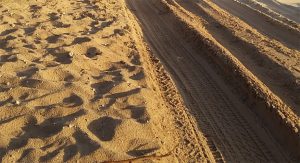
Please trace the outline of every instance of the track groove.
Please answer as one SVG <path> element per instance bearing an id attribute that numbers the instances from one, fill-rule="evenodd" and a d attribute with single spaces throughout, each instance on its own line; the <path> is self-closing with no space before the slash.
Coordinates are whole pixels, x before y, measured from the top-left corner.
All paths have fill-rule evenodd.
<path id="1" fill-rule="evenodd" d="M 297 68 L 299 64 L 299 51 L 285 47 L 282 43 L 284 39 L 289 39 L 289 42 L 292 42 L 294 47 L 300 47 L 298 42 L 300 35 L 299 31 L 289 31 L 289 29 L 279 27 L 275 25 L 263 25 L 262 21 L 258 17 L 255 23 L 262 28 L 270 29 L 266 35 L 264 32 L 258 33 L 254 27 L 248 25 L 244 22 L 231 15 L 226 14 L 213 3 L 206 1 L 202 1 L 198 2 L 191 0 L 184 1 L 180 0 L 175 1 L 186 10 L 203 19 L 201 21 L 206 22 L 205 27 L 214 38 L 223 46 L 227 49 L 237 58 L 256 76 L 289 106 L 291 107 L 296 114 L 299 114 L 299 91 L 298 89 L 299 85 L 297 81 L 299 77 L 299 73 L 293 67 Z M 275 35 L 281 42 L 276 41 L 271 38 Z M 250 16 L 245 13 L 246 16 L 250 17 Z M 223 2 L 218 2 L 218 4 Z"/>
<path id="2" fill-rule="evenodd" d="M 217 161 L 232 161 L 281 162 L 287 159 L 284 152 L 279 148 L 276 142 L 261 126 L 255 115 L 248 111 L 248 108 L 239 101 L 231 92 L 212 68 L 200 54 L 205 52 L 205 48 L 203 52 L 195 50 L 185 39 L 183 35 L 173 27 L 176 26 L 175 20 L 165 11 L 157 7 L 156 1 L 128 0 L 127 3 L 135 9 L 134 13 L 138 17 L 144 32 L 147 41 L 155 54 L 161 59 L 182 93 L 185 101 L 198 122 L 199 127 L 207 139 L 208 144 L 214 156 Z M 164 13 L 163 15 L 158 13 Z"/>

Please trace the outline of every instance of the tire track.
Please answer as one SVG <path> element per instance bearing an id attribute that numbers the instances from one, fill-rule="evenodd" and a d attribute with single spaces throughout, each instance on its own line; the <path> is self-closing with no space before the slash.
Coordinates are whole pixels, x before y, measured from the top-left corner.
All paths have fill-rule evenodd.
<path id="1" fill-rule="evenodd" d="M 239 18 L 262 33 L 280 42 L 286 44 L 284 45 L 290 48 L 300 50 L 299 42 L 298 41 L 300 37 L 300 35 L 298 31 L 289 29 L 285 26 L 278 23 L 271 22 L 268 17 L 265 16 L 252 9 L 247 6 L 232 0 L 215 0 L 211 1 L 213 2 L 233 15 Z"/>
<path id="2" fill-rule="evenodd" d="M 242 24 L 246 24 L 242 21 L 231 18 L 229 15 L 221 16 L 217 16 L 220 12 L 218 11 L 211 13 L 209 12 L 216 9 L 209 5 L 206 1 L 195 3 L 192 1 L 184 1 L 176 0 L 183 8 L 202 18 L 208 22 L 205 26 L 209 32 L 218 42 L 232 53 L 236 57 L 256 76 L 262 81 L 277 95 L 284 100 L 287 105 L 291 106 L 295 113 L 300 114 L 299 105 L 299 93 L 297 80 L 300 73 L 288 67 L 297 67 L 299 60 L 296 55 L 299 55 L 299 51 L 295 50 L 287 49 L 287 51 L 278 51 L 277 48 L 272 45 L 272 41 L 264 36 L 265 35 L 258 34 L 248 37 L 247 34 L 248 27 Z M 290 52 L 297 57 L 288 56 L 287 52 Z M 291 42 L 298 43 L 291 36 Z M 298 34 L 294 34 L 295 38 L 299 37 L 299 31 Z M 264 37 L 267 39 L 261 39 L 258 37 Z M 251 40 L 261 40 L 256 42 Z M 264 48 L 269 50 L 261 50 Z M 251 30 L 256 30 L 250 27 Z"/>
<path id="3" fill-rule="evenodd" d="M 243 105 L 236 96 L 232 94 L 230 90 L 217 74 L 215 70 L 201 57 L 201 53 L 206 53 L 205 48 L 200 51 L 196 50 L 188 43 L 184 39 L 183 33 L 174 29 L 176 22 L 172 16 L 159 7 L 154 1 L 128 0 L 127 2 L 131 7 L 135 9 L 134 13 L 138 17 L 143 29 L 144 34 L 154 53 L 160 58 L 171 74 L 184 98 L 185 101 L 198 122 L 199 127 L 208 139 L 208 143 L 216 159 L 222 161 L 233 161 L 280 162 L 287 161 L 285 154 L 273 138 L 264 130 L 254 114 L 249 111 L 250 109 Z"/>

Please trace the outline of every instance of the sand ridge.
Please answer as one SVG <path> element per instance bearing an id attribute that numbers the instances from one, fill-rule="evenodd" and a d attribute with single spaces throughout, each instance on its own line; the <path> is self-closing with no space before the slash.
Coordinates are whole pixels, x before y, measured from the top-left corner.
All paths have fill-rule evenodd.
<path id="1" fill-rule="evenodd" d="M 146 3 L 141 1 L 127 0 L 129 6 L 138 18 L 144 32 L 145 37 L 154 52 L 162 62 L 171 75 L 184 99 L 190 111 L 197 121 L 200 129 L 206 137 L 216 160 L 220 161 L 225 160 L 230 161 L 262 159 L 259 161 L 274 160 L 281 162 L 287 159 L 297 160 L 299 136 L 298 132 L 299 124 L 299 118 L 292 108 L 289 107 L 258 78 L 251 73 L 240 61 L 219 42 L 205 28 L 207 22 L 202 20 L 207 16 L 203 14 L 196 14 L 189 12 L 190 8 L 184 8 L 185 4 L 199 3 L 212 12 L 224 12 L 207 1 L 197 1 L 153 0 Z M 255 146 L 261 149 L 260 153 L 264 153 L 263 157 L 257 156 L 248 151 L 258 151 L 258 149 L 250 149 Z M 259 129 L 260 124 L 262 126 L 268 126 L 267 137 L 263 136 L 265 131 Z M 290 154 L 285 155 L 285 150 L 280 147 L 281 145 L 289 148 Z M 279 50 L 283 51 L 294 51 L 284 47 Z M 270 48 L 267 41 L 262 43 L 267 43 L 263 48 Z M 274 46 L 283 45 L 271 43 L 271 47 Z M 280 151 L 274 151 L 273 145 Z M 219 29 L 226 31 L 228 27 Z M 229 89 L 226 89 L 226 85 L 231 85 Z M 256 114 L 251 116 L 250 110 Z M 255 117 L 260 117 L 260 123 Z M 228 19 L 224 13 L 223 18 Z M 268 134 L 271 130 L 273 136 Z M 240 149 L 245 149 L 245 154 Z M 261 50 L 261 48 L 257 48 L 254 50 Z M 241 24 L 234 24 L 238 27 Z M 283 131 L 278 134 L 278 130 Z M 272 140 L 275 136 L 277 140 Z M 294 157 L 289 156 L 293 153 Z M 232 23 L 231 20 L 226 23 Z M 237 138 L 242 135 L 243 138 Z M 245 136 L 249 136 L 249 140 Z M 229 138 L 225 141 L 225 137 Z M 246 132 L 249 134 L 242 134 Z"/>

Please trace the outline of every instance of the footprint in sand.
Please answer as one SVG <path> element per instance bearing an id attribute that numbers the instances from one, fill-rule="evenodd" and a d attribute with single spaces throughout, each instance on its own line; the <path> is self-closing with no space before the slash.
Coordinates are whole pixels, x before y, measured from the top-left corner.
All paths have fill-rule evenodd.
<path id="1" fill-rule="evenodd" d="M 35 12 L 41 9 L 43 7 L 36 5 L 31 5 L 30 8 L 30 12 Z"/>
<path id="2" fill-rule="evenodd" d="M 107 116 L 103 117 L 100 117 L 102 118 L 93 121 L 88 125 L 88 129 L 102 141 L 111 141 L 113 138 L 115 134 L 115 129 L 116 131 L 117 126 L 119 126 L 122 121 L 123 120 L 117 119 L 115 119 L 111 117 Z"/>
<path id="3" fill-rule="evenodd" d="M 59 28 L 67 28 L 71 26 L 71 24 L 64 24 L 63 22 L 59 21 L 60 17 L 57 13 L 51 12 L 53 13 L 49 13 L 48 15 L 51 22 L 54 27 Z"/>
<path id="4" fill-rule="evenodd" d="M 145 78 L 144 72 L 142 71 L 139 72 L 129 77 L 130 79 L 135 80 L 141 80 Z"/>
<path id="5" fill-rule="evenodd" d="M 56 58 L 54 59 L 55 61 L 60 63 L 63 64 L 71 64 L 72 62 L 72 57 L 69 52 L 65 52 L 67 53 L 63 53 L 56 55 Z"/>
<path id="6" fill-rule="evenodd" d="M 33 35 L 33 34 L 35 31 L 38 25 L 37 23 L 36 25 L 32 27 L 28 27 L 24 28 L 23 29 L 25 33 L 25 35 L 29 36 Z"/>
<path id="7" fill-rule="evenodd" d="M 72 82 L 75 78 L 73 75 L 69 74 L 67 74 L 64 78 L 63 80 L 66 82 Z"/>
<path id="8" fill-rule="evenodd" d="M 8 41 L 16 39 L 17 37 L 11 35 L 7 35 L 9 36 L 6 36 L 5 40 Z"/>
<path id="9" fill-rule="evenodd" d="M 94 99 L 93 97 L 92 101 L 95 101 L 101 98 L 102 98 L 103 95 L 107 93 L 114 87 L 115 87 L 115 83 L 112 81 L 102 81 L 104 82 L 95 83 L 90 86 L 93 88 L 94 92 Z"/>
<path id="10" fill-rule="evenodd" d="M 30 67 L 22 71 L 18 72 L 17 71 L 17 76 L 20 77 L 24 77 L 29 78 L 33 76 L 37 71 L 38 71 L 40 70 L 36 67 Z"/>
<path id="11" fill-rule="evenodd" d="M 11 88 L 7 87 L 7 85 L 4 85 L 0 84 L 0 92 L 5 92 L 9 90 Z"/>
<path id="12" fill-rule="evenodd" d="M 72 45 L 77 44 L 81 44 L 82 43 L 91 41 L 92 40 L 88 37 L 78 37 L 73 40 Z"/>
<path id="13" fill-rule="evenodd" d="M 11 96 L 7 97 L 7 99 L 1 101 L 0 99 L 0 107 L 3 106 L 7 105 L 5 104 L 13 103 L 13 98 L 14 97 Z"/>
<path id="14" fill-rule="evenodd" d="M 130 110 L 131 114 L 131 118 L 135 119 L 138 122 L 143 124 L 149 122 L 150 118 L 150 117 L 145 107 L 129 106 L 126 108 L 124 109 L 126 110 Z"/>
<path id="15" fill-rule="evenodd" d="M 56 48 L 48 48 L 46 49 L 48 53 L 55 57 L 54 61 L 58 62 L 62 64 L 71 64 L 72 62 L 72 58 L 73 58 L 69 51 L 65 50 L 64 47 L 58 47 Z"/>
<path id="16" fill-rule="evenodd" d="M 85 156 L 88 155 L 96 150 L 100 147 L 100 145 L 89 137 L 88 134 L 87 134 L 80 130 L 77 130 L 73 135 L 76 141 L 76 145 L 79 152 L 81 156 Z"/>
<path id="17" fill-rule="evenodd" d="M 23 87 L 33 88 L 37 88 L 42 82 L 41 80 L 33 79 L 25 79 L 21 80 L 20 86 L 21 85 Z"/>
<path id="18" fill-rule="evenodd" d="M 0 119 L 0 127 L 1 131 L 2 131 L 9 128 L 10 129 L 5 132 L 5 136 L 4 134 L 0 134 L 0 144 L 2 147 L 6 147 L 7 148 L 3 148 L 3 152 L 6 152 L 11 149 L 15 148 L 24 147 L 22 146 L 26 145 L 26 141 L 20 140 L 18 140 L 19 136 L 22 132 L 22 128 L 26 126 L 27 124 L 31 123 L 32 119 L 34 119 L 34 117 L 22 115 L 15 115 L 17 116 L 9 117 L 4 119 Z M 1 159 L 1 153 L 0 155 L 0 161 Z M 10 139 L 5 139 L 8 138 Z"/>
<path id="19" fill-rule="evenodd" d="M 72 135 L 76 141 L 76 143 L 74 144 L 68 145 L 64 144 L 60 145 L 60 143 L 58 146 L 54 151 L 50 152 L 43 156 L 39 158 L 39 161 L 43 162 L 48 161 L 50 161 L 56 157 L 59 153 L 63 153 L 63 161 L 65 162 L 71 159 L 72 158 L 79 152 L 81 157 L 88 155 L 93 152 L 97 150 L 100 146 L 97 142 L 93 141 L 86 133 L 80 130 L 76 130 L 78 131 L 75 131 L 73 135 Z M 43 150 L 45 150 L 54 146 L 53 142 L 52 144 L 50 144 L 41 148 Z"/>
<path id="20" fill-rule="evenodd" d="M 86 114 L 84 110 L 80 110 L 76 112 L 63 117 L 51 118 L 47 119 L 40 124 L 37 124 L 37 119 L 33 117 L 29 120 L 27 124 L 22 128 L 23 132 L 20 136 L 11 140 L 8 146 L 8 150 L 13 150 L 18 149 L 26 145 L 29 139 L 33 138 L 34 139 L 38 138 L 41 139 L 47 138 L 55 135 L 62 131 L 63 127 L 68 123 L 72 122 L 73 121 L 77 118 Z"/>
<path id="21" fill-rule="evenodd" d="M 54 21 L 53 23 L 52 21 L 52 25 L 57 28 L 67 28 L 71 26 L 71 24 L 65 24 L 62 22 L 58 21 Z"/>
<path id="22" fill-rule="evenodd" d="M 123 29 L 114 29 L 114 35 L 118 35 L 122 36 L 126 34 L 125 33 Z"/>
<path id="23" fill-rule="evenodd" d="M 94 59 L 97 57 L 95 56 L 101 55 L 102 52 L 98 49 L 94 47 L 91 47 L 87 49 L 86 56 L 89 58 Z"/>
<path id="24" fill-rule="evenodd" d="M 31 95 L 29 93 L 25 92 L 26 93 L 22 93 L 22 95 L 18 98 L 21 100 L 25 100 Z"/>
<path id="25" fill-rule="evenodd" d="M 138 52 L 132 51 L 128 57 L 129 57 L 130 61 L 130 63 L 134 64 L 135 65 L 141 65 L 140 59 L 140 55 L 138 55 Z"/>
<path id="26" fill-rule="evenodd" d="M 115 66 L 111 66 L 109 69 L 105 70 L 102 72 L 101 72 L 99 76 L 93 76 L 94 79 L 99 80 L 106 76 L 111 76 L 112 80 L 116 82 L 117 83 L 118 83 L 124 80 L 123 77 L 122 73 L 121 75 L 121 70 L 118 70 Z"/>
<path id="27" fill-rule="evenodd" d="M 0 36 L 5 36 L 18 30 L 19 29 L 13 29 L 15 28 L 11 29 L 8 29 L 2 32 L 1 32 Z"/>
<path id="28" fill-rule="evenodd" d="M 65 85 L 67 87 L 71 86 L 73 81 L 74 81 L 75 77 L 73 75 L 69 74 L 67 74 L 64 78 L 63 80 L 66 82 Z"/>
<path id="29" fill-rule="evenodd" d="M 0 39 L 0 49 L 2 49 L 6 51 L 7 52 L 13 52 L 11 51 L 15 48 L 9 46 L 8 44 L 10 43 L 8 42 L 10 39 L 11 38 L 7 37 L 4 39 Z"/>
<path id="30" fill-rule="evenodd" d="M 16 62 L 18 59 L 16 55 L 1 55 L 0 58 L 0 62 Z"/>
<path id="31" fill-rule="evenodd" d="M 59 17 L 58 14 L 53 12 L 51 13 L 48 14 L 48 15 L 51 21 L 55 21 L 59 19 L 60 19 L 60 15 Z"/>
<path id="32" fill-rule="evenodd" d="M 56 43 L 59 39 L 61 36 L 59 35 L 54 35 L 47 37 L 46 40 L 48 43 Z"/>
<path id="33" fill-rule="evenodd" d="M 30 50 L 36 50 L 37 49 L 34 44 L 27 44 L 22 46 Z"/>
<path id="34" fill-rule="evenodd" d="M 73 93 L 68 97 L 63 99 L 63 104 L 68 107 L 75 107 L 80 106 L 84 103 L 83 102 L 82 98 L 77 95 Z"/>

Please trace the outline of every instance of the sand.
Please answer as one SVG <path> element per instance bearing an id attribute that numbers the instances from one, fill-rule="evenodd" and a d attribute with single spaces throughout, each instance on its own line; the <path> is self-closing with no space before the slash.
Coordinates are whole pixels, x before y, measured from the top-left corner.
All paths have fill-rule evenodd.
<path id="1" fill-rule="evenodd" d="M 0 162 L 175 162 L 296 162 L 300 160 L 300 142 L 299 138 L 300 122 L 300 91 L 300 47 L 297 41 L 300 35 L 300 27 L 293 12 L 281 13 L 268 5 L 272 1 L 264 1 L 264 5 L 257 5 L 259 1 L 245 0 L 236 1 L 153 0 L 61 0 L 2 0 L 0 5 Z M 297 8 L 297 2 L 285 2 L 285 8 Z"/>
<path id="2" fill-rule="evenodd" d="M 145 73 L 143 61 L 136 48 L 123 6 L 116 1 L 60 1 L 56 0 L 46 1 L 1 1 L 0 31 L 0 53 L 1 63 L 0 72 L 1 76 L 0 85 L 0 157 L 3 162 L 46 162 L 60 162 L 80 160 L 84 162 L 119 160 L 156 154 L 161 155 L 168 153 L 177 144 L 168 131 L 172 132 L 172 127 L 162 128 L 163 121 L 171 121 L 166 118 L 162 119 L 166 109 L 158 94 L 146 81 L 150 79 Z M 165 142 L 172 138 L 170 145 Z"/>
<path id="3" fill-rule="evenodd" d="M 291 19 L 292 20 L 297 22 L 300 23 L 300 18 L 299 20 L 300 12 L 300 1 L 298 0 L 272 0 L 274 1 L 268 0 L 258 0 L 259 3 L 276 12 Z"/>
<path id="4" fill-rule="evenodd" d="M 274 19 L 275 18 L 278 16 L 274 16 L 274 14 L 280 16 L 278 17 L 283 17 L 295 22 L 300 23 L 299 14 L 300 16 L 300 1 L 298 0 L 236 0 L 239 2 L 252 6 L 252 7 L 261 11 L 268 15 L 272 15 Z"/>
<path id="5" fill-rule="evenodd" d="M 298 0 L 276 0 L 279 2 L 283 4 L 292 6 L 297 7 L 299 7 L 300 5 L 300 1 Z"/>

